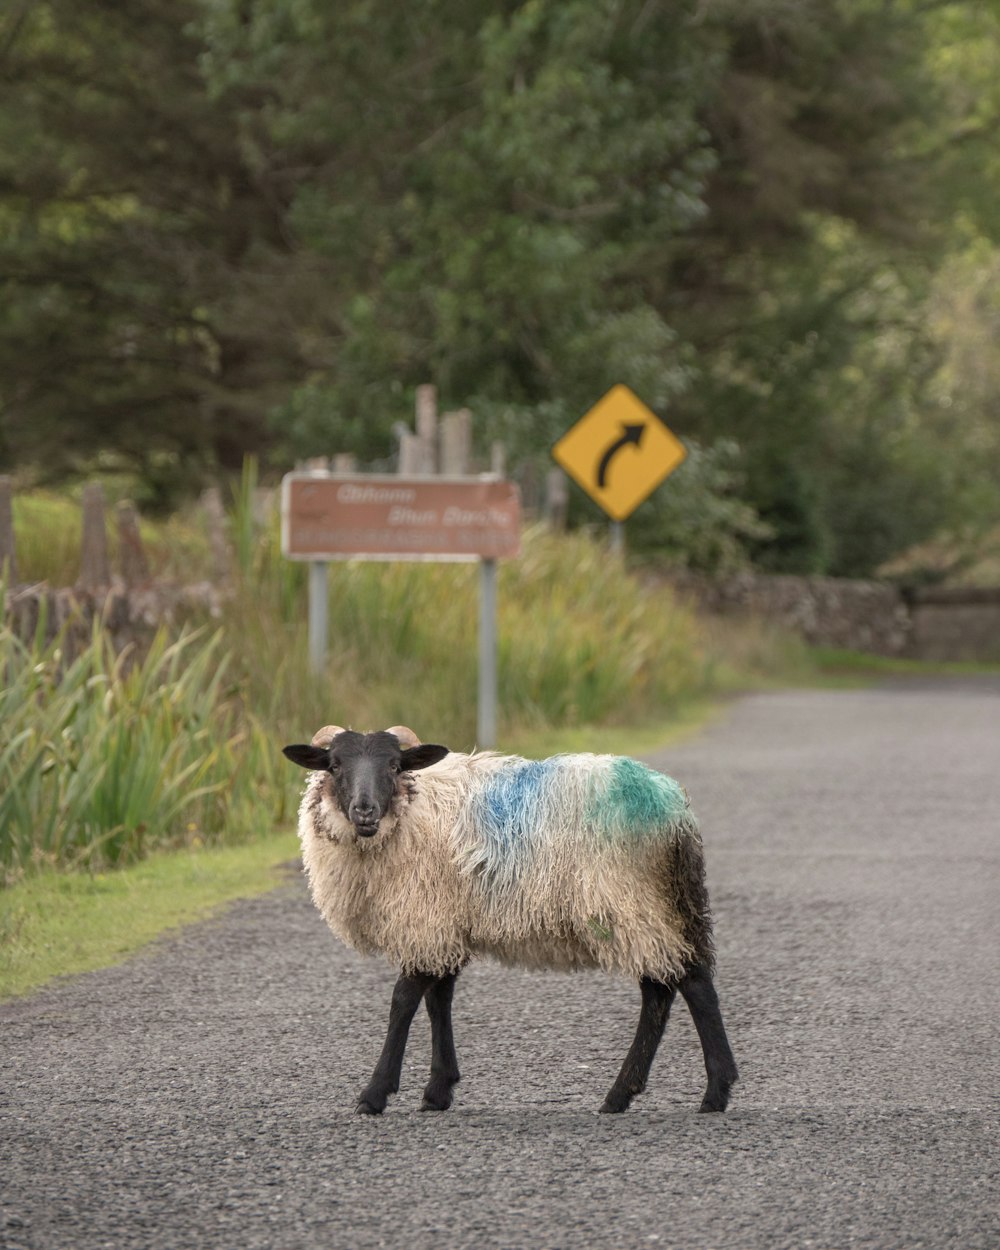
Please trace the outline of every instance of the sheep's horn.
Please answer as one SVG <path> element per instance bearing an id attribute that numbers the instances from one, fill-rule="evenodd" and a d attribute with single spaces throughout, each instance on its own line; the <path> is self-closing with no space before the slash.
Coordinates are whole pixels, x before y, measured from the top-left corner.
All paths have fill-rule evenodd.
<path id="1" fill-rule="evenodd" d="M 345 732 L 340 726 L 334 725 L 326 725 L 316 732 L 312 739 L 312 746 L 328 747 L 336 735 Z"/>
<path id="2" fill-rule="evenodd" d="M 394 726 L 385 731 L 390 734 L 395 735 L 403 748 L 410 748 L 421 745 L 420 740 L 412 730 L 405 726 Z"/>

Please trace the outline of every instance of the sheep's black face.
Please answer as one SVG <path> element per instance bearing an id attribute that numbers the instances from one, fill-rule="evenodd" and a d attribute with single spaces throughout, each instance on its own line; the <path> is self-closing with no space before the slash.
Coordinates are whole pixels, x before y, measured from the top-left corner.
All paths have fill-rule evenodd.
<path id="1" fill-rule="evenodd" d="M 284 747 L 284 754 L 294 762 L 314 771 L 325 771 L 329 774 L 337 803 L 360 837 L 369 838 L 376 834 L 383 819 L 389 813 L 402 774 L 427 767 L 439 761 L 449 752 L 447 747 L 427 743 L 404 750 L 395 735 L 385 732 L 364 734 L 352 731 L 343 731 L 334 737 L 328 748 L 302 745 Z"/>
<path id="2" fill-rule="evenodd" d="M 329 749 L 329 763 L 327 767 L 339 806 L 361 837 L 370 837 L 375 834 L 384 815 L 388 812 L 402 770 L 402 752 L 395 737 L 386 733 L 364 734 L 344 732 L 333 739 Z"/>

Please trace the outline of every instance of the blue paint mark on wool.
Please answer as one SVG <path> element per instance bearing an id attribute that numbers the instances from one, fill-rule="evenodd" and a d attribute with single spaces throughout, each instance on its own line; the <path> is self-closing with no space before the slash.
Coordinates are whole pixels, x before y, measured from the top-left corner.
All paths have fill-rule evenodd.
<path id="1" fill-rule="evenodd" d="M 543 822 L 545 797 L 558 766 L 555 760 L 517 760 L 490 775 L 475 801 L 475 820 L 485 840 L 488 851 L 487 869 L 512 877 L 530 856 L 531 845 Z"/>

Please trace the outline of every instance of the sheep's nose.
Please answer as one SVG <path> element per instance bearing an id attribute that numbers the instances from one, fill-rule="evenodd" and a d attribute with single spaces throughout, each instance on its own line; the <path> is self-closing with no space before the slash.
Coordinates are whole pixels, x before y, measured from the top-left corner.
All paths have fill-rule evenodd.
<path id="1" fill-rule="evenodd" d="M 379 818 L 378 810 L 372 799 L 362 798 L 351 803 L 349 811 L 349 817 L 359 833 L 363 836 L 371 836 L 376 830 Z"/>

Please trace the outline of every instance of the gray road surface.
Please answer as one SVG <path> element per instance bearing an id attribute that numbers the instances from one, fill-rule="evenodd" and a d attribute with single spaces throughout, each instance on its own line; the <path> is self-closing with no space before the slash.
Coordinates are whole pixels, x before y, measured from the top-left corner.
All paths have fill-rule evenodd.
<path id="1" fill-rule="evenodd" d="M 703 1080 L 694 1029 L 678 1001 L 646 1095 L 622 1118 L 594 1114 L 631 1040 L 639 997 L 634 987 L 597 976 L 528 975 L 483 965 L 463 973 L 456 996 L 456 1032 L 463 1077 L 454 1108 L 443 1116 L 417 1112 L 430 1044 L 423 1016 L 414 1029 L 400 1092 L 380 1121 L 351 1115 L 380 1045 L 393 971 L 339 948 L 312 910 L 300 880 L 163 943 L 123 967 L 83 977 L 0 1008 L 0 1244 L 8 1250 L 119 1248 L 622 1247 L 994 1250 L 1000 1243 L 998 1216 L 998 835 L 1000 831 L 1000 681 L 985 678 L 842 692 L 797 691 L 744 698 L 702 736 L 654 760 L 689 786 L 705 830 L 720 949 L 719 989 L 743 1078 L 726 1117 L 696 1115 Z"/>

